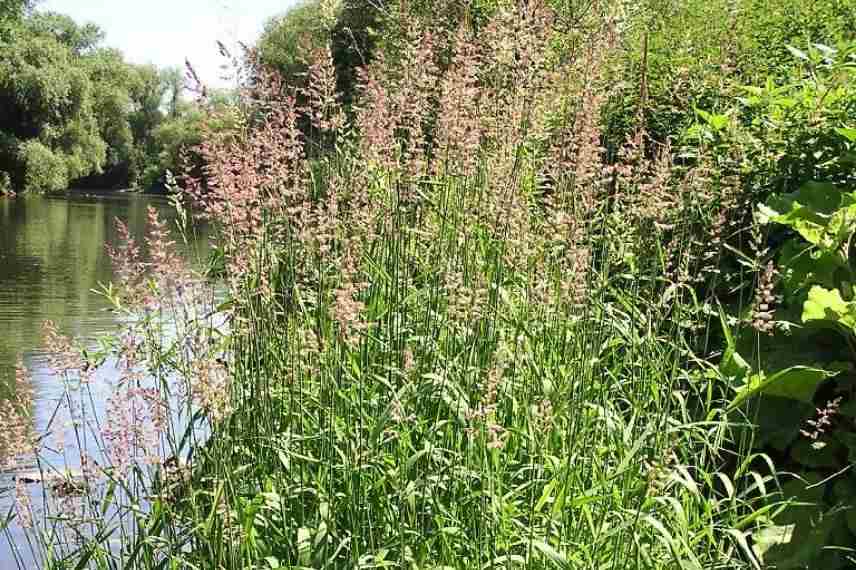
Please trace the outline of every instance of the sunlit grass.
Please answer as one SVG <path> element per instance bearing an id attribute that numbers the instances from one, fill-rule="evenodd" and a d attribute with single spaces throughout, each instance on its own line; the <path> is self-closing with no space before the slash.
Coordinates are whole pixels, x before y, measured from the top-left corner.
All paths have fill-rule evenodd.
<path id="1" fill-rule="evenodd" d="M 441 78 L 432 36 L 411 25 L 401 39 L 400 61 L 370 69 L 353 130 L 335 102 L 335 78 L 329 52 L 309 69 L 318 84 L 304 93 L 309 111 L 282 95 L 279 81 L 260 72 L 252 94 L 266 120 L 235 140 L 212 140 L 200 151 L 207 164 L 208 187 L 191 179 L 187 184 L 220 229 L 223 274 L 229 287 L 228 328 L 208 319 L 195 305 L 167 247 L 155 248 L 155 264 L 142 267 L 129 247 L 118 259 L 128 271 L 111 298 L 151 314 L 150 303 L 179 320 L 171 337 L 155 318 L 138 323 L 139 346 L 111 346 L 159 382 L 161 403 L 178 389 L 180 410 L 190 425 L 159 433 L 162 454 L 189 460 L 113 463 L 89 501 L 88 539 L 54 551 L 50 539 L 35 542 L 49 568 L 454 568 L 692 569 L 758 567 L 747 538 L 772 507 L 772 465 L 746 452 L 745 432 L 722 412 L 727 388 L 702 357 L 711 303 L 696 296 L 726 196 L 715 185 L 693 194 L 695 179 L 672 165 L 671 147 L 645 149 L 643 131 L 606 165 L 598 125 L 606 61 L 617 45 L 610 25 L 592 34 L 590 51 L 551 70 L 549 10 L 529 12 L 500 11 L 483 33 L 539 64 L 523 69 L 504 51 L 463 31 L 446 47 L 456 64 Z M 165 230 L 154 219 L 155 241 L 165 242 Z M 309 161 L 306 139 L 323 147 Z M 140 269 L 155 269 L 154 282 Z"/>

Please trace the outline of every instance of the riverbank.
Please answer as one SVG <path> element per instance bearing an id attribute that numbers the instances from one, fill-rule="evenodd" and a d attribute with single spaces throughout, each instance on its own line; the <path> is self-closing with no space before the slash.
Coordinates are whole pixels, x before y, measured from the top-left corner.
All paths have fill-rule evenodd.
<path id="1" fill-rule="evenodd" d="M 244 71 L 252 79 L 238 107 L 247 113 L 239 135 L 208 134 L 196 151 L 206 179 L 187 178 L 186 192 L 213 227 L 229 300 L 212 302 L 206 282 L 184 264 L 156 211 L 147 210 L 145 228 L 119 228 L 110 255 L 115 278 L 104 296 L 121 319 L 111 341 L 83 354 L 59 331 L 49 328 L 51 368 L 67 394 L 79 394 L 104 369 L 118 376 L 102 399 L 112 420 L 74 426 L 104 452 L 90 476 L 93 490 L 62 519 L 62 540 L 32 540 L 34 557 L 63 568 L 241 568 L 573 569 L 848 568 L 854 563 L 852 449 L 854 408 L 852 239 L 854 114 L 852 14 L 836 2 L 776 1 L 776 10 L 752 0 L 639 5 L 638 13 L 615 3 L 577 12 L 563 2 L 395 5 L 371 63 L 354 74 L 360 99 L 347 108 L 338 97 L 340 64 L 328 46 L 311 51 L 299 90 L 250 54 Z M 15 520 L 31 523 L 27 537 L 39 536 L 38 509 L 53 508 L 24 499 L 14 503 Z M 809 32 L 827 43 L 802 41 Z"/>

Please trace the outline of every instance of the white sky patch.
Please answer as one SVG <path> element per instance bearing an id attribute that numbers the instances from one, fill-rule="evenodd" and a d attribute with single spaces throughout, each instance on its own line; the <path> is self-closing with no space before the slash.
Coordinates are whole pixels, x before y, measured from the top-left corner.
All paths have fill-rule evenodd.
<path id="1" fill-rule="evenodd" d="M 229 81 L 222 79 L 224 61 L 219 54 L 216 43 L 221 40 L 230 50 L 235 49 L 239 41 L 252 45 L 257 40 L 267 19 L 287 11 L 297 0 L 170 0 L 43 0 L 38 5 L 38 10 L 59 12 L 70 16 L 79 23 L 94 22 L 106 32 L 105 45 L 121 49 L 128 61 L 135 63 L 152 63 L 160 67 L 178 66 L 183 69 L 185 58 L 190 60 L 202 80 L 211 86 L 224 87 L 231 85 Z"/>

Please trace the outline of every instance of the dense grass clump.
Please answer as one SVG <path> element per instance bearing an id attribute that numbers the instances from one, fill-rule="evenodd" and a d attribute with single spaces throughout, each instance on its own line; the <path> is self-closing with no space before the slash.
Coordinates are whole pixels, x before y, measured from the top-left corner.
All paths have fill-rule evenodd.
<path id="1" fill-rule="evenodd" d="M 227 272 L 236 293 L 232 338 L 235 409 L 206 446 L 198 476 L 225 506 L 209 506 L 223 535 L 194 554 L 235 568 L 265 563 L 314 567 L 623 567 L 737 567 L 754 563 L 746 538 L 768 489 L 716 408 L 722 388 L 698 374 L 694 354 L 704 335 L 693 325 L 702 306 L 692 298 L 692 276 L 703 269 L 694 238 L 719 231 L 712 216 L 730 197 L 717 187 L 691 194 L 683 187 L 701 183 L 699 173 L 673 168 L 668 147 L 647 149 L 644 131 L 627 141 L 618 164 L 603 163 L 598 119 L 617 28 L 604 21 L 570 62 L 551 59 L 553 12 L 538 6 L 498 11 L 476 38 L 466 27 L 444 38 L 404 19 L 400 44 L 363 73 L 363 99 L 350 120 L 335 102 L 329 54 L 311 66 L 307 109 L 298 109 L 277 80 L 259 67 L 253 88 L 267 117 L 245 142 L 206 146 L 211 186 L 202 196 L 211 216 L 222 222 Z M 314 127 L 305 145 L 298 121 L 302 111 Z"/>

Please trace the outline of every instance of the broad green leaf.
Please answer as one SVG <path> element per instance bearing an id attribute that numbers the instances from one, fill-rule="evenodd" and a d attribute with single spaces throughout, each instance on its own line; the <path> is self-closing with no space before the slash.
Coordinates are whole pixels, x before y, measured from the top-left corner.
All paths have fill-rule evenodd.
<path id="1" fill-rule="evenodd" d="M 837 440 L 848 452 L 848 461 L 852 464 L 856 464 L 856 433 L 841 431 L 835 434 Z M 856 494 L 854 494 L 854 509 L 856 509 Z"/>
<path id="2" fill-rule="evenodd" d="M 839 413 L 840 415 L 852 418 L 856 418 L 856 400 L 851 400 L 851 401 L 843 405 L 839 409 Z"/>
<path id="3" fill-rule="evenodd" d="M 833 184 L 817 182 L 808 182 L 795 192 L 771 198 L 767 205 L 759 207 L 760 219 L 765 223 L 772 221 L 792 228 L 810 243 L 824 250 L 840 256 L 841 245 L 847 242 L 856 230 L 856 193 L 844 192 Z M 846 264 L 846 260 L 841 261 Z"/>
<path id="4" fill-rule="evenodd" d="M 768 376 L 763 373 L 753 374 L 745 385 L 738 389 L 738 393 L 732 401 L 728 409 L 732 410 L 738 407 L 750 397 L 758 395 L 778 396 L 805 402 L 811 402 L 818 387 L 822 382 L 838 374 L 840 371 L 832 371 L 804 366 L 793 366 Z"/>
<path id="5" fill-rule="evenodd" d="M 709 125 L 714 131 L 721 131 L 728 123 L 730 118 L 726 115 L 714 114 L 701 109 L 697 108 L 695 110 L 705 123 Z"/>
<path id="6" fill-rule="evenodd" d="M 844 301 L 838 289 L 829 289 L 819 286 L 813 286 L 810 290 L 806 301 L 803 306 L 802 320 L 806 323 L 814 321 L 830 321 L 852 332 L 856 327 L 856 303 Z"/>
<path id="7" fill-rule="evenodd" d="M 791 450 L 791 458 L 802 466 L 814 469 L 835 468 L 840 465 L 838 456 L 844 447 L 834 440 L 822 442 L 822 445 L 815 447 L 818 442 L 802 437 L 794 444 Z"/>
<path id="8" fill-rule="evenodd" d="M 845 513 L 845 517 L 849 531 L 856 535 L 856 477 L 851 473 L 850 477 L 840 478 L 833 484 L 833 494 L 836 501 L 849 507 Z M 853 463 L 856 456 L 856 434 L 849 433 L 850 439 L 848 446 L 850 449 L 850 457 L 849 461 Z M 837 434 L 840 440 L 841 433 Z"/>
<path id="9" fill-rule="evenodd" d="M 828 220 L 824 218 L 811 208 L 792 201 L 788 205 L 789 208 L 785 212 L 770 218 L 772 221 L 791 228 L 796 231 L 805 239 L 810 243 L 814 245 L 819 245 L 823 237 Z M 773 204 L 782 208 L 784 204 Z"/>
<path id="10" fill-rule="evenodd" d="M 736 343 L 732 335 L 726 314 L 720 305 L 719 310 L 720 320 L 726 343 L 726 347 L 723 356 L 719 365 L 719 372 L 723 377 L 739 383 L 744 380 L 751 371 L 751 367 L 736 350 Z"/>
<path id="11" fill-rule="evenodd" d="M 735 351 L 730 351 L 720 364 L 720 371 L 724 377 L 733 381 L 742 381 L 751 371 L 751 367 L 739 353 Z"/>
<path id="12" fill-rule="evenodd" d="M 836 250 L 850 238 L 856 230 L 856 206 L 851 204 L 836 210 L 831 217 L 827 226 L 826 235 L 822 247 L 828 250 Z M 851 198 L 849 194 L 844 194 L 842 197 L 842 202 L 849 202 Z"/>
<path id="13" fill-rule="evenodd" d="M 723 129 L 727 125 L 729 120 L 726 115 L 712 115 L 709 122 L 711 126 L 715 131 L 719 131 Z"/>
<path id="14" fill-rule="evenodd" d="M 755 436 L 754 444 L 757 449 L 762 449 L 770 447 L 784 453 L 788 449 L 796 438 L 800 436 L 799 432 L 806 419 L 815 416 L 815 405 L 776 396 L 763 396 L 759 398 L 757 409 L 752 419 L 755 429 Z"/>
<path id="15" fill-rule="evenodd" d="M 847 269 L 847 261 L 836 251 L 824 251 L 813 248 L 797 240 L 790 240 L 781 249 L 778 266 L 782 268 L 784 281 L 787 292 L 791 294 L 810 285 L 821 285 L 831 289 L 837 286 L 836 273 L 842 269 Z"/>
<path id="16" fill-rule="evenodd" d="M 856 128 L 844 127 L 840 127 L 835 129 L 836 133 L 844 137 L 848 140 L 852 142 L 856 142 Z"/>
<path id="17" fill-rule="evenodd" d="M 834 184 L 811 181 L 802 185 L 797 191 L 774 198 L 771 202 L 779 207 L 773 206 L 773 208 L 782 212 L 786 212 L 791 209 L 794 203 L 807 207 L 820 214 L 831 215 L 841 206 L 843 193 Z"/>
<path id="18" fill-rule="evenodd" d="M 711 114 L 704 110 L 699 108 L 695 108 L 696 113 L 707 123 L 708 123 L 709 125 L 710 121 Z"/>
<path id="19" fill-rule="evenodd" d="M 806 61 L 809 61 L 809 57 L 807 53 L 794 47 L 790 45 L 785 45 L 786 48 L 791 54 L 799 59 Z"/>
<path id="20" fill-rule="evenodd" d="M 765 225 L 769 223 L 773 220 L 781 214 L 769 206 L 763 203 L 758 205 L 759 220 L 760 224 Z"/>
<path id="21" fill-rule="evenodd" d="M 792 480 L 782 486 L 782 497 L 792 503 L 774 520 L 778 528 L 762 529 L 755 533 L 755 549 L 765 568 L 801 570 L 805 568 L 839 568 L 840 552 L 830 546 L 849 546 L 841 544 L 837 535 L 837 529 L 846 528 L 846 523 L 841 512 L 832 511 L 826 512 L 822 506 L 825 486 L 817 484 L 824 478 L 819 474 L 810 472 L 804 474 L 804 480 Z"/>
<path id="22" fill-rule="evenodd" d="M 545 486 L 540 499 L 536 503 L 532 511 L 538 514 L 545 504 L 552 499 L 552 495 L 557 483 L 555 479 Z"/>

